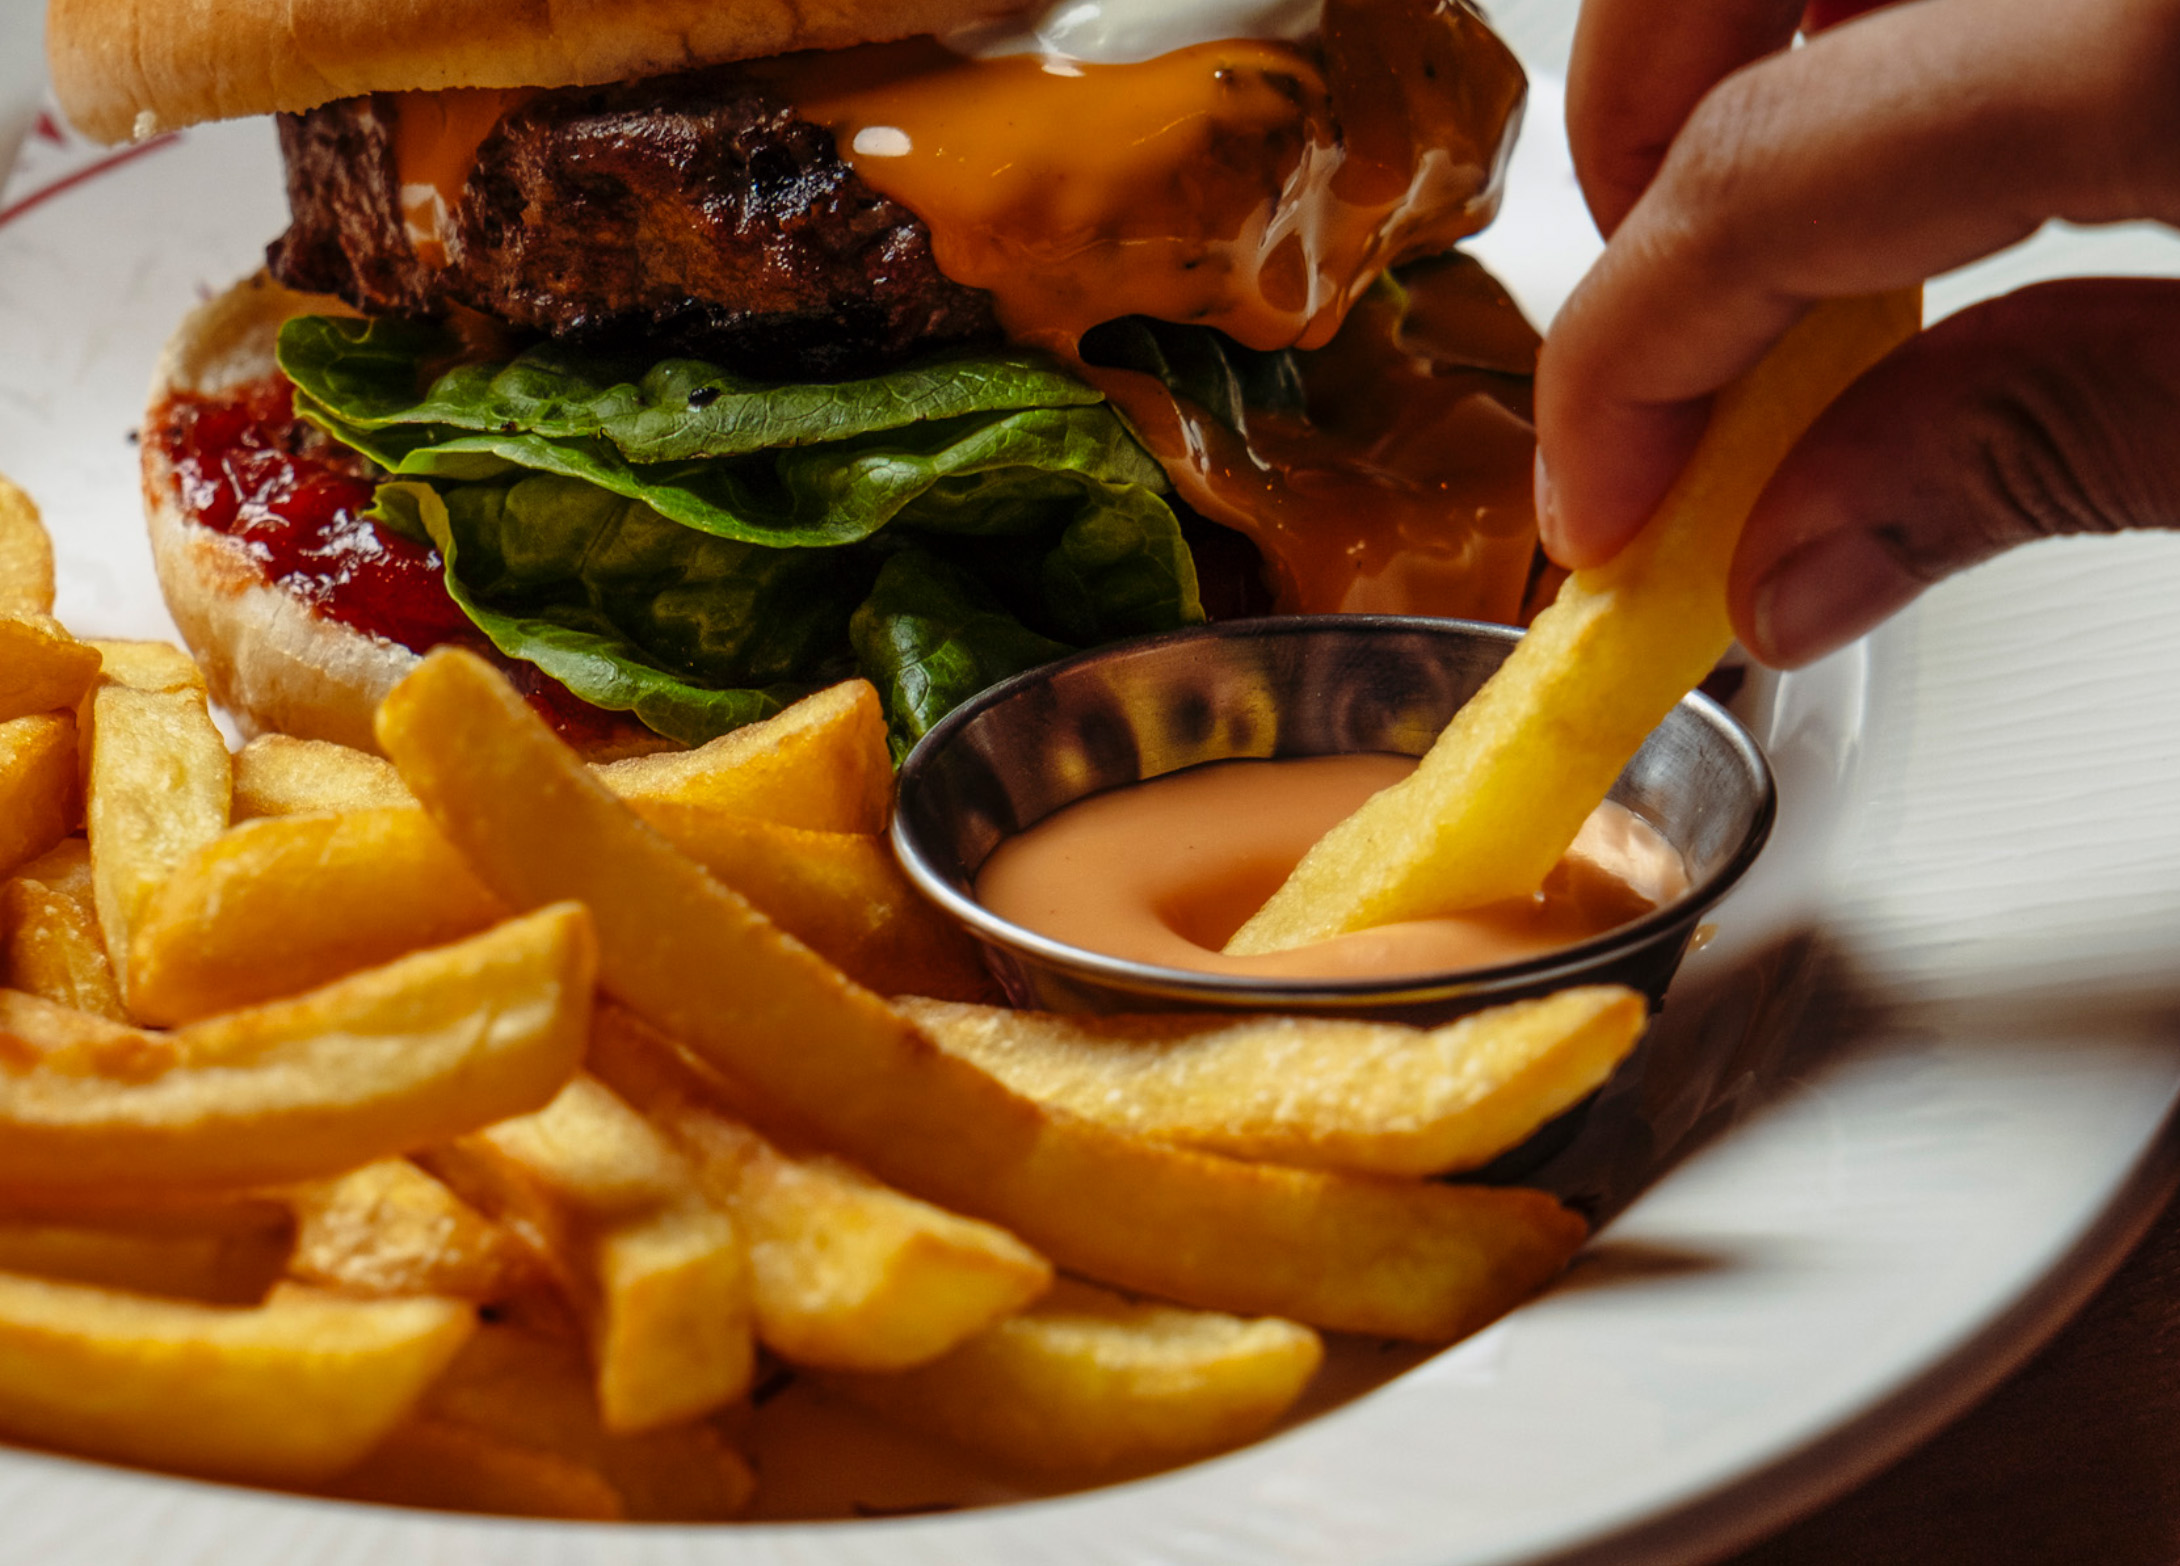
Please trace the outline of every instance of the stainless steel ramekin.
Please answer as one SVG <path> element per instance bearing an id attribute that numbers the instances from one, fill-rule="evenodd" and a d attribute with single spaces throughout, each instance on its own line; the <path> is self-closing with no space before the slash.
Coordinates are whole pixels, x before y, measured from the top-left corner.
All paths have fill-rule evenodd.
<path id="1" fill-rule="evenodd" d="M 917 886 L 980 938 L 992 969 L 1016 1005 L 1060 1011 L 1222 1010 L 1303 1012 L 1429 1024 L 1500 1002 L 1594 981 L 1629 984 L 1659 1002 L 1704 912 L 1733 885 L 1759 853 L 1774 819 L 1777 798 L 1768 765 L 1750 736 L 1713 701 L 1692 695 L 1671 712 L 1616 782 L 1611 797 L 1656 827 L 1685 857 L 1691 885 L 1684 897 L 1595 939 L 1525 960 L 1449 973 L 1315 982 L 1212 974 L 1155 966 L 1079 949 L 1002 920 L 974 900 L 973 877 L 997 843 L 1079 798 L 1210 761 L 1376 751 L 1419 755 L 1511 650 L 1519 632 L 1483 623 L 1395 617 L 1323 616 L 1229 622 L 1103 648 L 1031 671 L 986 691 L 948 716 L 916 746 L 901 770 L 892 835 L 896 854 Z"/>

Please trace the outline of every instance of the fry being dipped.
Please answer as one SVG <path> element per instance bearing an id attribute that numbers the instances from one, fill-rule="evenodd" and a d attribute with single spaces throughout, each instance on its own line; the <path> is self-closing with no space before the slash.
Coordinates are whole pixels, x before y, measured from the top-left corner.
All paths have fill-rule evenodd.
<path id="1" fill-rule="evenodd" d="M 1305 945 L 1349 931 L 1526 896 L 1540 884 L 1653 728 L 1713 667 L 1733 641 L 1726 596 L 1727 573 L 1742 525 L 1780 459 L 1838 393 L 1919 327 L 1920 293 L 1913 291 L 1819 304 L 1752 370 L 1720 394 L 1696 454 L 1642 532 L 1609 564 L 1575 573 L 1490 682 L 1459 712 L 1411 778 L 1377 796 L 1318 843 L 1269 902 L 1235 932 L 1226 949 L 1243 955 Z"/>

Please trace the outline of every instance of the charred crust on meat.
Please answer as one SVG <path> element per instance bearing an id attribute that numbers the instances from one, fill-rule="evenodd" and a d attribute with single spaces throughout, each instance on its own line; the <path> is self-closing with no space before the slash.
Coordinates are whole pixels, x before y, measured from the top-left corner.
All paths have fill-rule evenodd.
<path id="1" fill-rule="evenodd" d="M 599 88 L 545 92 L 507 115 L 484 141 L 453 217 L 444 268 L 419 260 L 403 222 L 389 103 L 354 97 L 280 120 L 292 226 L 267 254 L 274 276 L 295 289 L 336 294 L 366 312 L 435 316 L 458 304 L 578 345 L 679 353 L 716 360 L 749 375 L 804 379 L 868 372 L 933 349 L 999 340 L 989 297 L 940 273 L 922 219 L 865 184 L 839 157 L 830 132 L 772 101 L 730 67 Z"/>

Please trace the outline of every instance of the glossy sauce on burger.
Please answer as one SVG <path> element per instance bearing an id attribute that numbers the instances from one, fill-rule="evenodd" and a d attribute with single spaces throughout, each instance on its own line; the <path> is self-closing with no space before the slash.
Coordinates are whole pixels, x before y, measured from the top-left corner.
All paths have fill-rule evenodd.
<path id="1" fill-rule="evenodd" d="M 1060 6 L 1033 30 L 969 55 L 928 39 L 748 62 L 739 68 L 799 115 L 832 131 L 840 155 L 867 184 L 918 214 L 947 277 L 988 292 L 1010 338 L 1054 353 L 1113 400 L 1193 509 L 1249 537 L 1264 558 L 1273 607 L 1283 612 L 1408 612 L 1514 621 L 1534 560 L 1527 388 L 1537 341 L 1509 299 L 1478 268 L 1449 266 L 1410 280 L 1404 310 L 1370 289 L 1390 266 L 1441 252 L 1491 217 L 1525 86 L 1512 56 L 1465 7 L 1327 0 L 1315 18 L 1291 5 L 1253 9 L 1258 36 L 1186 45 L 1142 58 L 1084 59 L 1066 49 L 1122 56 L 1188 7 Z M 1238 429 L 1144 373 L 1086 361 L 1082 339 L 1101 323 L 1130 315 L 1214 327 L 1253 350 L 1309 349 L 1304 410 L 1256 411 Z M 395 138 L 404 216 L 420 258 L 445 257 L 445 221 L 494 122 L 529 92 L 466 89 L 396 98 Z M 1355 312 L 1393 312 L 1398 319 L 1341 332 Z"/>

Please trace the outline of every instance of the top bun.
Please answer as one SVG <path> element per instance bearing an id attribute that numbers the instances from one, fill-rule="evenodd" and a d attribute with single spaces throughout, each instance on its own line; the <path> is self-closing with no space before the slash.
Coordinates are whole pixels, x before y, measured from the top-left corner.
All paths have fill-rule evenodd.
<path id="1" fill-rule="evenodd" d="M 835 48 L 953 30 L 1026 10 L 1023 0 L 498 0 L 50 0 L 47 32 L 50 71 L 61 105 L 81 132 L 107 144 L 212 119 L 306 110 L 337 99 L 382 91 L 595 85 L 804 49 Z"/>

